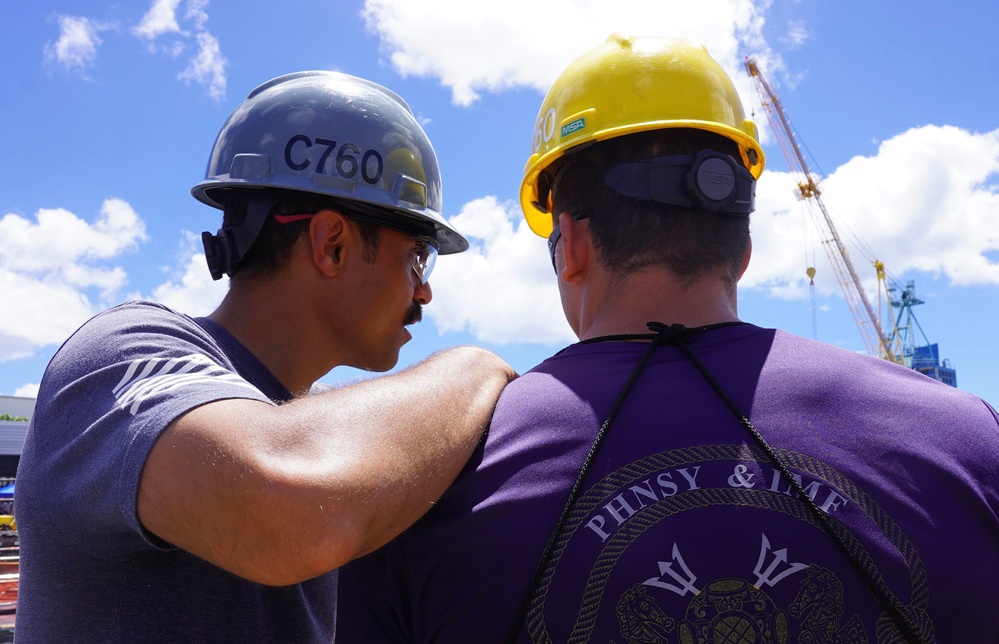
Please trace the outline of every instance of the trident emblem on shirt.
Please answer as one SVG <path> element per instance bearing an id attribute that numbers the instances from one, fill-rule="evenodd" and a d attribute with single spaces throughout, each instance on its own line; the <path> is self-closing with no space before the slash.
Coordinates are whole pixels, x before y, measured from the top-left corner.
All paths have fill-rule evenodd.
<path id="1" fill-rule="evenodd" d="M 753 572 L 756 577 L 755 587 L 761 589 L 765 584 L 772 587 L 790 575 L 809 567 L 809 564 L 789 562 L 786 548 L 774 551 L 766 535 L 761 533 L 761 545 L 759 557 Z M 643 581 L 643 585 L 666 589 L 682 597 L 688 593 L 696 595 L 701 591 L 694 585 L 697 579 L 681 556 L 678 545 L 674 543 L 672 549 L 672 561 L 658 561 L 660 575 Z M 668 583 L 664 577 L 670 578 L 677 583 Z"/>
<path id="2" fill-rule="evenodd" d="M 695 595 L 700 591 L 693 585 L 697 577 L 692 573 L 684 561 L 676 543 L 674 543 L 672 550 L 673 561 L 669 562 L 658 561 L 660 576 L 650 578 L 643 582 L 643 585 L 657 587 L 672 591 L 682 597 L 688 592 Z M 663 581 L 663 576 L 667 574 L 680 585 L 674 585 Z M 674 564 L 678 566 L 682 574 L 673 568 Z"/>
<path id="3" fill-rule="evenodd" d="M 808 567 L 808 564 L 798 563 L 788 563 L 787 549 L 783 548 L 774 552 L 766 535 L 761 533 L 762 540 L 759 558 L 754 570 L 757 580 L 754 586 L 759 589 L 764 585 L 774 586 L 789 575 Z M 773 553 L 773 559 L 764 571 L 763 566 L 766 561 L 768 553 Z M 775 576 L 773 576 L 781 564 L 786 564 L 787 568 Z"/>

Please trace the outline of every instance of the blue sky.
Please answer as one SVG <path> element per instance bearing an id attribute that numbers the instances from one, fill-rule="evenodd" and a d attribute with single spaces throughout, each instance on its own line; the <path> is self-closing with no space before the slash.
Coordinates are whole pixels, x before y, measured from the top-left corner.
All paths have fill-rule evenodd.
<path id="1" fill-rule="evenodd" d="M 957 370 L 959 386 L 999 405 L 999 357 L 992 334 L 999 298 L 999 89 L 997 85 L 999 4 L 961 0 L 946 4 L 812 0 L 766 2 L 747 0 L 562 0 L 483 3 L 453 0 L 303 0 L 281 4 L 230 0 L 163 0 L 120 3 L 95 1 L 7 3 L 0 6 L 0 80 L 4 89 L 0 108 L 0 394 L 32 396 L 51 354 L 76 327 L 100 309 L 135 296 L 155 299 L 194 315 L 210 312 L 224 293 L 225 282 L 211 282 L 196 239 L 219 225 L 219 213 L 194 201 L 188 190 L 202 178 L 212 142 L 225 118 L 253 87 L 279 74 L 306 69 L 332 69 L 372 79 L 405 96 L 435 145 L 444 175 L 444 213 L 473 243 L 469 253 L 441 258 L 432 280 L 435 298 L 401 356 L 400 368 L 443 346 L 472 343 L 489 346 L 522 372 L 574 339 L 562 315 L 544 240 L 529 233 L 516 199 L 535 118 L 546 87 L 569 61 L 615 32 L 685 37 L 700 39 L 733 76 L 748 112 L 754 112 L 768 159 L 753 217 L 754 257 L 739 290 L 742 319 L 864 352 L 864 343 L 823 252 L 822 237 L 793 193 L 794 181 L 742 63 L 746 54 L 755 57 L 778 93 L 821 184 L 825 204 L 872 299 L 876 295 L 875 258 L 900 282 L 913 281 L 924 304 L 914 310 L 925 334 Z M 351 369 L 336 369 L 323 380 L 332 384 L 362 377 Z M 816 265 L 814 316 L 805 268 Z"/>

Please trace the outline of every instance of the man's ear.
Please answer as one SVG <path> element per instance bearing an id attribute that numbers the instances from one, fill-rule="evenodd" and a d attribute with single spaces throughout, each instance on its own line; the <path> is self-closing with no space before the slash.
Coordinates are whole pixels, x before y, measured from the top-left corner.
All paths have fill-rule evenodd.
<path id="1" fill-rule="evenodd" d="M 595 258 L 595 253 L 588 222 L 584 220 L 575 220 L 567 212 L 559 215 L 559 224 L 561 231 L 561 241 L 563 260 L 563 264 L 559 274 L 560 278 L 567 283 L 578 283 L 590 268 Z"/>
<path id="2" fill-rule="evenodd" d="M 334 209 L 322 209 L 310 221 L 308 236 L 312 261 L 316 267 L 324 276 L 333 277 L 342 270 L 345 260 L 345 251 L 355 230 L 348 225 L 346 216 Z"/>

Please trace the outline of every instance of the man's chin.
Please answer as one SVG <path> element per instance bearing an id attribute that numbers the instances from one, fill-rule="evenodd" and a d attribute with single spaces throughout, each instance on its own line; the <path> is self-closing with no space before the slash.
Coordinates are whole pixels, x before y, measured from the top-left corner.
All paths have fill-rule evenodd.
<path id="1" fill-rule="evenodd" d="M 386 350 L 378 355 L 369 355 L 365 361 L 361 364 L 355 365 L 350 365 L 355 368 L 370 372 L 387 372 L 394 368 L 399 362 L 399 356 L 402 346 L 412 339 L 412 335 L 409 330 L 403 327 L 399 336 L 400 341 L 398 345 Z"/>
<path id="2" fill-rule="evenodd" d="M 393 360 L 384 362 L 380 361 L 377 362 L 373 361 L 359 365 L 355 365 L 355 368 L 369 372 L 382 373 L 392 370 L 398 363 L 398 355 Z"/>

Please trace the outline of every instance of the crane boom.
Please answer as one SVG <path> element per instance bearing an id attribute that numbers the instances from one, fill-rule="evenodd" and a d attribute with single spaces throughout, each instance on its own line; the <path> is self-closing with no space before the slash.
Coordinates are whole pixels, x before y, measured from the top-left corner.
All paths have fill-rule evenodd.
<path id="1" fill-rule="evenodd" d="M 777 138 L 791 170 L 797 179 L 799 199 L 805 201 L 817 227 L 828 238 L 823 240 L 823 245 L 869 353 L 894 362 L 901 362 L 901 351 L 894 349 L 892 341 L 882 328 L 880 317 L 875 311 L 862 285 L 847 251 L 821 198 L 821 191 L 797 143 L 779 98 L 764 78 L 754 59 L 747 57 L 744 65 L 754 82 L 772 129 Z"/>

